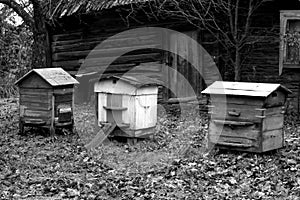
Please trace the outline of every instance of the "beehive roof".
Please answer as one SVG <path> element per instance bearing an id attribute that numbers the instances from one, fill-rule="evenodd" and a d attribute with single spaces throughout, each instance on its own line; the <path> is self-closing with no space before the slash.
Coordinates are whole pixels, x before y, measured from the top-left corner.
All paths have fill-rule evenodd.
<path id="1" fill-rule="evenodd" d="M 101 78 L 101 80 L 110 79 L 114 78 L 120 80 L 121 80 L 130 84 L 137 87 L 153 85 L 161 85 L 162 83 L 162 82 L 156 79 L 148 77 L 140 74 L 136 74 L 138 75 L 106 75 Z"/>
<path id="2" fill-rule="evenodd" d="M 267 97 L 273 92 L 280 89 L 281 90 L 288 94 L 289 93 L 291 93 L 291 91 L 283 86 L 279 84 L 263 83 L 258 83 L 238 82 L 232 82 L 216 81 L 202 92 L 202 94 L 222 94 L 227 95 L 246 96 L 263 97 Z"/>
<path id="3" fill-rule="evenodd" d="M 17 86 L 18 85 L 27 77 L 34 73 L 35 73 L 38 75 L 53 87 L 57 86 L 70 85 L 79 84 L 79 82 L 75 79 L 68 73 L 61 68 L 43 68 L 39 69 L 34 69 L 29 72 L 16 82 Z"/>

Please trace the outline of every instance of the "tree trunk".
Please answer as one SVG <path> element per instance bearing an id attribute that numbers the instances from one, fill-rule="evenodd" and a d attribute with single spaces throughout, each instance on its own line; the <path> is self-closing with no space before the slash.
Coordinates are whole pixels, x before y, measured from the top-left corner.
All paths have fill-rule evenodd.
<path id="1" fill-rule="evenodd" d="M 33 15 L 34 23 L 32 28 L 33 34 L 33 47 L 32 64 L 32 68 L 43 68 L 47 67 L 47 61 L 48 37 L 46 26 L 46 22 L 44 17 L 39 3 L 33 3 L 34 17 Z"/>
<path id="2" fill-rule="evenodd" d="M 32 54 L 33 52 L 32 59 L 32 68 L 43 68 L 51 66 L 51 51 L 49 42 L 48 38 L 48 34 L 46 26 L 46 20 L 42 10 L 41 4 L 41 0 L 29 0 L 32 4 L 33 8 L 33 17 L 27 12 L 24 9 L 18 1 L 14 0 L 0 0 L 0 3 L 2 3 L 8 6 L 14 10 L 24 21 L 30 28 L 33 34 L 33 45 Z"/>
<path id="3" fill-rule="evenodd" d="M 235 64 L 234 68 L 235 70 L 235 75 L 234 80 L 236 81 L 240 81 L 241 77 L 241 59 L 240 54 L 239 47 L 236 47 L 235 50 Z"/>

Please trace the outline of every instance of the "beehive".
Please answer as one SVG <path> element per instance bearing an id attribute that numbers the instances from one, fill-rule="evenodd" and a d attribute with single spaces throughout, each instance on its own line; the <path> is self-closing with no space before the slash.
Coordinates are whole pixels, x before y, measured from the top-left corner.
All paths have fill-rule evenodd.
<path id="1" fill-rule="evenodd" d="M 78 83 L 74 78 L 61 68 L 45 68 L 41 69 L 33 69 L 16 82 L 16 84 L 19 88 L 20 97 L 20 101 L 19 116 L 20 114 L 19 127 L 20 133 L 23 134 L 25 126 L 35 126 L 49 129 L 51 134 L 55 134 L 55 128 L 66 127 L 72 129 L 74 125 L 73 115 L 74 105 L 74 97 L 73 86 Z"/>
<path id="2" fill-rule="evenodd" d="M 220 148 L 224 148 L 252 152 L 264 152 L 280 148 L 284 146 L 284 136 L 283 129 L 285 104 L 287 96 L 291 91 L 279 84 L 254 83 L 238 82 L 223 82 L 217 81 L 201 93 L 211 95 L 211 104 L 209 107 L 211 117 L 209 125 L 208 142 L 209 146 L 215 145 Z"/>
<path id="3" fill-rule="evenodd" d="M 100 126 L 106 123 L 113 123 L 117 124 L 118 130 L 114 130 L 111 136 L 118 136 L 132 138 L 146 137 L 153 134 L 157 121 L 157 99 L 158 91 L 157 82 L 153 81 L 153 79 L 140 75 L 135 77 L 131 76 L 106 76 L 96 83 L 94 88 L 96 99 L 97 120 L 98 120 Z"/>

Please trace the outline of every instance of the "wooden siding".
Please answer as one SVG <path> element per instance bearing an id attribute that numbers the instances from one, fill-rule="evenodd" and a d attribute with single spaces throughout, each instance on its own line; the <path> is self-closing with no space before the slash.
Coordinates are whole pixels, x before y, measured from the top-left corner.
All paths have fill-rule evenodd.
<path id="1" fill-rule="evenodd" d="M 50 84 L 48 83 L 42 78 L 39 75 L 35 74 L 30 75 L 32 76 L 26 77 L 25 77 L 24 81 L 23 79 L 21 84 L 20 87 L 21 88 L 50 88 L 48 89 L 52 88 Z"/>
<path id="2" fill-rule="evenodd" d="M 139 18 L 139 22 L 132 22 L 129 26 L 121 19 L 116 12 L 104 12 L 99 16 L 81 17 L 80 19 L 73 16 L 61 19 L 58 25 L 51 33 L 52 45 L 52 66 L 61 66 L 70 73 L 75 74 L 88 53 L 101 42 L 115 34 L 131 28 L 150 26 L 157 26 L 176 29 L 183 32 L 191 30 L 191 27 L 182 24 L 182 22 L 174 20 L 166 20 L 149 22 L 147 19 Z M 297 106 L 297 100 L 299 96 L 300 74 L 300 69 L 292 69 L 284 68 L 281 76 L 279 76 L 279 55 L 280 33 L 280 10 L 299 9 L 299 1 L 292 0 L 288 2 L 270 1 L 257 14 L 252 23 L 251 33 L 253 38 L 257 40 L 253 47 L 253 51 L 247 54 L 247 60 L 243 63 L 242 70 L 242 77 L 241 81 L 248 82 L 279 83 L 285 86 L 294 92 L 288 97 L 292 102 L 293 107 Z M 151 62 L 156 64 L 142 65 L 138 73 L 150 73 L 159 78 L 165 73 L 165 69 L 159 65 L 165 58 L 162 52 L 152 49 L 145 49 L 124 55 L 113 63 L 106 72 L 109 73 L 123 73 L 144 62 Z M 99 55 L 103 55 L 101 62 L 97 59 L 89 61 L 95 69 L 101 68 L 107 61 L 110 55 L 114 55 L 120 50 L 131 46 L 127 44 L 133 44 L 138 46 L 155 47 L 156 44 L 150 43 L 155 40 L 155 35 L 149 33 L 149 35 L 128 35 L 124 37 L 113 40 L 108 40 L 105 46 L 109 51 L 99 52 Z M 218 57 L 222 52 L 219 51 L 218 42 L 211 36 L 202 30 L 198 39 L 207 51 L 213 56 Z M 231 80 L 227 73 L 228 69 L 224 67 L 220 63 L 219 68 L 224 80 Z M 169 81 L 165 76 L 163 81 Z"/>
<path id="3" fill-rule="evenodd" d="M 242 81 L 251 82 L 274 83 L 279 83 L 291 90 L 293 92 L 290 96 L 289 94 L 290 108 L 294 108 L 298 107 L 299 90 L 300 82 L 300 67 L 295 69 L 287 68 L 283 68 L 283 73 L 279 76 L 279 58 L 280 36 L 280 10 L 293 9 L 297 9 L 296 3 L 300 4 L 299 2 L 288 4 L 281 4 L 274 2 L 270 2 L 268 6 L 262 8 L 260 12 L 253 21 L 252 30 L 266 30 L 265 34 L 254 34 L 251 36 L 256 38 L 257 42 L 253 47 L 254 47 L 253 51 L 247 55 L 248 57 L 246 61 L 242 67 Z"/>
<path id="4" fill-rule="evenodd" d="M 137 32 L 134 34 L 123 34 L 119 36 L 115 36 L 116 34 L 129 29 L 121 18 L 115 13 L 111 13 L 85 19 L 89 22 L 80 22 L 75 19 L 74 25 L 69 27 L 67 25 L 62 29 L 57 28 L 52 35 L 52 66 L 55 67 L 61 66 L 71 74 L 76 74 L 82 64 L 84 63 L 86 67 L 90 68 L 95 71 L 99 71 L 104 72 L 105 67 L 109 64 L 110 59 L 120 54 L 120 52 L 128 51 L 130 52 L 115 60 L 114 62 L 110 67 L 105 70 L 105 73 L 123 73 L 138 65 L 139 67 L 137 70 L 142 73 L 155 73 L 160 80 L 161 65 L 153 64 L 153 68 L 146 65 L 140 65 L 141 63 L 162 62 L 163 55 L 160 49 L 162 44 L 163 36 L 153 32 L 149 32 L 145 36 L 143 32 Z M 143 25 L 134 23 L 129 27 L 133 28 L 140 27 Z M 94 50 L 100 43 L 103 48 Z M 89 60 L 85 60 L 88 55 L 89 55 Z M 131 51 L 134 49 L 141 49 L 136 51 Z M 113 35 L 113 39 L 108 38 Z M 90 54 L 93 49 L 93 55 Z M 88 26 L 84 23 L 88 23 Z"/>
<path id="5" fill-rule="evenodd" d="M 100 71 L 101 73 L 118 74 L 122 74 L 131 70 L 134 68 L 134 72 L 138 74 L 146 74 L 151 77 L 163 81 L 166 85 L 174 83 L 169 77 L 169 71 L 163 63 L 168 62 L 168 53 L 158 50 L 163 43 L 170 43 L 169 38 L 150 31 L 146 35 L 140 31 L 134 34 L 122 34 L 122 36 L 114 36 L 114 35 L 123 31 L 135 28 L 144 27 L 160 27 L 173 29 L 185 33 L 191 31 L 195 33 L 193 38 L 199 41 L 212 39 L 203 31 L 199 32 L 193 27 L 175 19 L 167 19 L 156 21 L 157 20 L 150 21 L 141 15 L 138 22 L 132 20 L 129 25 L 125 23 L 115 11 L 104 11 L 98 16 L 84 16 L 79 20 L 74 17 L 65 18 L 61 19 L 61 27 L 58 26 L 52 33 L 52 66 L 57 67 L 62 67 L 73 75 L 77 74 L 82 64 L 90 70 L 86 71 L 93 72 Z M 179 71 L 190 83 L 198 95 L 204 87 L 200 75 L 190 68 L 186 68 L 186 64 L 183 66 L 178 66 Z M 140 48 L 142 49 L 125 54 L 117 59 L 106 69 L 105 68 L 112 57 L 125 50 L 130 50 L 135 48 Z M 216 45 L 215 40 L 213 46 L 209 40 L 205 45 L 206 50 L 216 56 Z M 171 96 L 171 93 L 160 90 L 159 96 L 165 99 Z M 93 57 L 88 54 L 101 43 L 104 49 L 93 51 Z M 216 74 L 211 74 L 211 70 L 206 70 L 207 77 L 212 76 Z M 108 38 L 113 35 L 115 39 Z M 89 55 L 89 60 L 85 59 Z"/>

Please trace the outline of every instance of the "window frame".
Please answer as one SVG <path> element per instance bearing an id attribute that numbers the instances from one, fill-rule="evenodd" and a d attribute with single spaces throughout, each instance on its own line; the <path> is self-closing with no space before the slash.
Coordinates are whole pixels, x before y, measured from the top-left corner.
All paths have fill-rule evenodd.
<path id="1" fill-rule="evenodd" d="M 280 11 L 280 45 L 279 52 L 279 75 L 281 75 L 283 70 L 283 68 L 297 69 L 299 68 L 300 70 L 300 64 L 286 63 L 287 53 L 287 44 L 284 40 L 284 36 L 287 32 L 288 21 L 291 20 L 300 21 L 300 10 L 284 10 Z M 300 57 L 300 52 L 299 55 Z"/>

